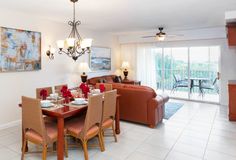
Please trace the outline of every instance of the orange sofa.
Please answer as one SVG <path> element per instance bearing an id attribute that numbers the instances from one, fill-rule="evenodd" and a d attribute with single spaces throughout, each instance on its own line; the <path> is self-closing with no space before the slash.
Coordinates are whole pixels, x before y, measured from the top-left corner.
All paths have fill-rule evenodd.
<path id="1" fill-rule="evenodd" d="M 165 112 L 165 104 L 169 99 L 169 97 L 165 95 L 157 95 L 155 91 L 151 88 L 146 86 L 141 86 L 126 84 L 119 83 L 115 83 L 111 82 L 113 85 L 113 89 L 117 89 L 118 94 L 122 95 L 121 96 L 119 101 L 120 103 L 120 119 L 128 121 L 133 122 L 139 123 L 147 125 L 152 128 L 154 128 L 157 124 L 163 120 Z M 96 85 L 97 81 L 96 77 L 92 79 L 95 83 Z M 91 83 L 91 79 L 87 81 Z M 87 83 L 93 85 L 95 84 L 89 83 Z"/>
<path id="2" fill-rule="evenodd" d="M 92 85 L 94 85 L 95 87 L 96 83 L 114 83 L 115 81 L 115 79 L 116 75 L 104 75 L 106 76 L 94 77 L 87 80 L 87 84 Z"/>
<path id="3" fill-rule="evenodd" d="M 121 95 L 120 100 L 120 119 L 129 121 L 134 122 L 145 124 L 152 128 L 154 128 L 157 124 L 163 120 L 165 112 L 165 104 L 169 99 L 169 97 L 165 95 L 159 96 L 161 95 L 156 95 L 156 93 L 152 88 L 144 86 L 140 86 L 124 84 L 119 84 L 113 83 L 113 89 L 117 89 L 119 95 L 120 94 Z"/>

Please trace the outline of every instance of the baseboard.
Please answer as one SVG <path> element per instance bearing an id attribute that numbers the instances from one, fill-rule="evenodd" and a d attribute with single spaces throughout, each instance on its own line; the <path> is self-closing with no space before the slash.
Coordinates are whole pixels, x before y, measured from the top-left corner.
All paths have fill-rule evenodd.
<path id="1" fill-rule="evenodd" d="M 21 124 L 21 120 L 16 120 L 18 121 L 14 121 L 4 124 L 0 125 L 0 130 L 1 130 L 13 127 L 17 126 Z"/>

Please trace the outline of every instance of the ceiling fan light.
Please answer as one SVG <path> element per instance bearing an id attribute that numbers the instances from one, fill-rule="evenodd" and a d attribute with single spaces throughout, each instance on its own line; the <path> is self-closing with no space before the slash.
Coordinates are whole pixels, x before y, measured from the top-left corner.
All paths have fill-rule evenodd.
<path id="1" fill-rule="evenodd" d="M 164 36 L 160 35 L 162 36 L 158 36 L 155 38 L 159 41 L 164 41 L 165 40 L 165 36 Z"/>

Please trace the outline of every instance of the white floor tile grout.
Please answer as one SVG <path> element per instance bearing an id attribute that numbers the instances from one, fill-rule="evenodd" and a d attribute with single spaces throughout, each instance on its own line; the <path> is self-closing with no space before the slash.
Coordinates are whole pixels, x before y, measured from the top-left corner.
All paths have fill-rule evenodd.
<path id="1" fill-rule="evenodd" d="M 207 142 L 203 156 L 203 160 L 205 159 L 205 157 L 207 149 L 209 142 L 212 131 L 212 130 L 214 126 L 215 118 L 216 120 L 217 111 L 215 111 L 215 114 L 214 119 L 212 123 L 210 132 L 208 137 Z"/>

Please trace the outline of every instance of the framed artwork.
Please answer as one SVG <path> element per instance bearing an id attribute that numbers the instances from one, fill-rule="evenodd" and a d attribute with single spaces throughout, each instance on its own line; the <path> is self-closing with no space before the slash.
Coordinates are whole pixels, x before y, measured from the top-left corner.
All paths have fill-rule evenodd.
<path id="1" fill-rule="evenodd" d="M 93 47 L 91 48 L 90 59 L 90 69 L 93 71 L 107 71 L 111 70 L 111 50 L 110 48 L 100 47 Z"/>
<path id="2" fill-rule="evenodd" d="M 0 27 L 0 72 L 8 72 L 29 71 L 33 71 L 40 70 L 41 68 L 41 33 L 39 32 L 29 31 L 17 29 L 8 28 L 4 27 Z"/>

